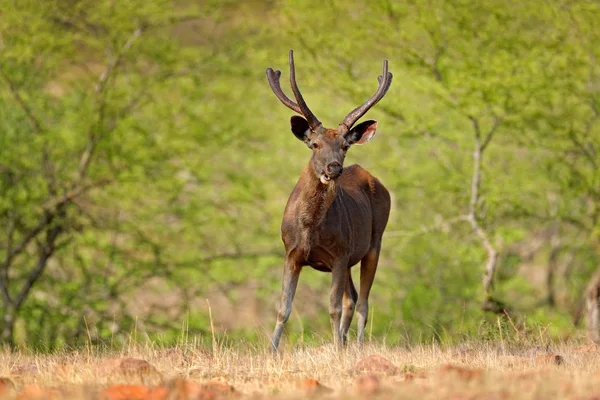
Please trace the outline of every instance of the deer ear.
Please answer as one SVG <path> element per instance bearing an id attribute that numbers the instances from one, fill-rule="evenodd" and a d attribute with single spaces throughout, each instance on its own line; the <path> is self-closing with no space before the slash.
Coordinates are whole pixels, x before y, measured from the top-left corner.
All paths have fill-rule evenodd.
<path id="1" fill-rule="evenodd" d="M 306 119 L 302 117 L 298 116 L 292 116 L 290 121 L 291 125 L 291 130 L 296 137 L 303 142 L 307 142 L 310 132 L 310 128 L 308 123 Z"/>
<path id="2" fill-rule="evenodd" d="M 376 132 L 377 125 L 377 121 L 372 120 L 368 120 L 359 124 L 353 128 L 345 134 L 345 138 L 348 144 L 352 145 L 355 144 L 362 144 L 366 143 L 372 139 Z"/>

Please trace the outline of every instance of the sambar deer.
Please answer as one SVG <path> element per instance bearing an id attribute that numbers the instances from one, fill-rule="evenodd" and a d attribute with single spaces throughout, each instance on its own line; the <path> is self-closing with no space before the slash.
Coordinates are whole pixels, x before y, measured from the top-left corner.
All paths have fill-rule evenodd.
<path id="1" fill-rule="evenodd" d="M 312 157 L 303 171 L 287 202 L 281 228 L 286 254 L 284 269 L 281 302 L 271 343 L 273 352 L 277 351 L 284 325 L 289 318 L 301 268 L 308 265 L 317 270 L 332 273 L 329 310 L 336 349 L 347 342 L 348 332 L 356 306 L 358 317 L 358 342 L 363 343 L 368 313 L 368 299 L 376 271 L 382 242 L 382 236 L 388 220 L 391 202 L 389 193 L 380 181 L 358 165 L 343 167 L 347 150 L 354 144 L 363 144 L 372 139 L 376 132 L 377 122 L 371 119 L 354 126 L 355 122 L 385 95 L 391 84 L 392 74 L 388 72 L 387 60 L 383 64 L 383 75 L 378 77 L 379 87 L 375 94 L 366 102 L 349 113 L 337 129 L 326 129 L 307 106 L 296 83 L 293 51 L 289 50 L 289 57 L 291 86 L 296 102 L 288 98 L 282 91 L 279 80 L 282 72 L 267 68 L 266 73 L 271 88 L 279 100 L 286 106 L 301 115 L 291 117 L 291 132 L 312 150 Z M 360 293 L 356 292 L 349 269 L 361 261 L 360 278 Z"/>

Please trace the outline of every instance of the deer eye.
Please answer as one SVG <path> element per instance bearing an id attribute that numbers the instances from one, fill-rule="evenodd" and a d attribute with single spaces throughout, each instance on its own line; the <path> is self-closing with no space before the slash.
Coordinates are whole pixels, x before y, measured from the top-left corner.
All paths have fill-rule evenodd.
<path id="1" fill-rule="evenodd" d="M 342 149 L 345 153 L 350 147 L 350 145 L 349 144 L 345 144 L 343 146 L 342 144 Z"/>
<path id="2" fill-rule="evenodd" d="M 311 145 L 312 149 L 319 149 L 321 147 L 319 143 L 315 142 L 314 141 Z"/>

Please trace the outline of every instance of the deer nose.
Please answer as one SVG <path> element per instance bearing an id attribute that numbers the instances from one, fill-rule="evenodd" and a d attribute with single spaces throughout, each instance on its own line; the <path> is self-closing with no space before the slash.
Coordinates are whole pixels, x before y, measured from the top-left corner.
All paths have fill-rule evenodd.
<path id="1" fill-rule="evenodd" d="M 341 164 L 337 162 L 332 162 L 327 165 L 326 170 L 328 176 L 332 179 L 334 179 L 340 176 L 342 172 L 343 168 Z"/>

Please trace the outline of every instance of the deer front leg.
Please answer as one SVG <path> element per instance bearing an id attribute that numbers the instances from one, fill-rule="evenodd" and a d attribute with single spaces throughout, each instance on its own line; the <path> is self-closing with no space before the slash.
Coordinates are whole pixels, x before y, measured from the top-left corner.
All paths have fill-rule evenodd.
<path id="1" fill-rule="evenodd" d="M 284 326 L 288 319 L 291 313 L 292 305 L 293 300 L 297 286 L 301 267 L 298 263 L 290 259 L 286 259 L 284 269 L 281 300 L 277 316 L 276 325 L 272 336 L 271 345 L 272 352 L 276 354 Z"/>
<path id="2" fill-rule="evenodd" d="M 340 349 L 343 343 L 341 324 L 341 320 L 343 308 L 343 296 L 347 283 L 349 271 L 347 267 L 347 263 L 336 263 L 332 270 L 332 284 L 330 292 L 330 300 L 329 311 L 333 332 L 334 346 L 338 349 Z"/>
<path id="3" fill-rule="evenodd" d="M 379 242 L 377 245 L 370 249 L 366 256 L 361 260 L 360 285 L 360 291 L 356 307 L 357 315 L 357 322 L 358 326 L 357 333 L 359 345 L 364 342 L 364 337 L 365 329 L 368 317 L 368 311 L 369 309 L 368 300 L 370 292 L 374 279 L 377 267 L 381 245 Z"/>
<path id="4" fill-rule="evenodd" d="M 343 298 L 343 308 L 341 320 L 342 320 L 341 325 L 343 343 L 346 344 L 348 340 L 348 333 L 353 317 L 358 296 L 357 292 L 352 279 L 351 271 L 348 269 L 347 279 L 347 283 L 344 291 Z"/>

